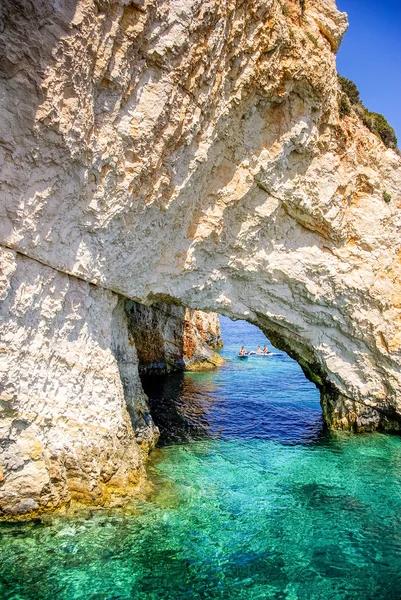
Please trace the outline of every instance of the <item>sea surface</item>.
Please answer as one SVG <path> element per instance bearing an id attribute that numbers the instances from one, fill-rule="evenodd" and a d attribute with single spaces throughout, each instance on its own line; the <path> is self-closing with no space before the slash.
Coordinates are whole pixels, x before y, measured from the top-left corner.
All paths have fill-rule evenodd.
<path id="1" fill-rule="evenodd" d="M 226 365 L 214 372 L 188 374 L 144 382 L 151 399 L 152 413 L 162 432 L 159 448 L 153 453 L 149 470 L 152 484 L 148 499 L 135 501 L 125 510 L 90 511 L 23 524 L 0 524 L 0 598 L 12 600 L 179 600 L 184 599 L 401 600 L 401 437 L 379 434 L 357 435 L 324 431 L 317 388 L 305 378 L 298 364 L 276 349 L 269 358 L 253 357 L 241 362 L 236 355 L 242 343 L 250 350 L 267 342 L 261 332 L 249 324 L 221 318 Z"/>

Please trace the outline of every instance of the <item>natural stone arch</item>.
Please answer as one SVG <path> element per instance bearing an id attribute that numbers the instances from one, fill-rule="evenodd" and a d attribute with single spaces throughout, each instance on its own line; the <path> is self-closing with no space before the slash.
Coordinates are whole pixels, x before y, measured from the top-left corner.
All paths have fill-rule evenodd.
<path id="1" fill-rule="evenodd" d="M 288 15 L 277 1 L 254 0 L 226 3 L 189 1 L 183 11 L 180 3 L 150 2 L 71 2 L 66 9 L 41 5 L 33 12 L 23 0 L 26 11 L 13 12 L 13 2 L 6 3 L 7 28 L 1 42 L 6 56 L 3 99 L 5 103 L 3 176 L 5 183 L 0 224 L 0 243 L 55 269 L 144 304 L 169 296 L 188 307 L 231 313 L 233 317 L 267 322 L 270 328 L 281 326 L 280 336 L 300 361 L 303 353 L 323 381 L 329 381 L 343 397 L 380 411 L 388 417 L 367 419 L 394 427 L 393 413 L 400 414 L 400 314 L 399 303 L 400 159 L 363 126 L 355 112 L 344 119 L 339 118 L 335 51 L 347 26 L 347 17 L 336 9 L 334 0 L 313 0 L 302 14 L 298 2 L 290 2 Z M 344 412 L 361 412 L 344 400 Z M 33 48 L 42 59 L 39 65 L 32 60 Z M 22 44 L 18 54 L 14 54 L 15 38 Z M 383 192 L 392 195 L 391 203 L 383 201 Z M 316 36 L 317 47 L 307 34 Z M 34 33 L 26 37 L 28 24 Z M 19 69 L 10 68 L 15 59 Z"/>
<path id="2" fill-rule="evenodd" d="M 386 402 L 369 392 L 369 386 L 375 386 L 376 382 L 365 376 L 375 358 L 372 354 L 368 355 L 369 349 L 361 342 L 352 346 L 352 332 L 345 333 L 337 326 L 337 335 L 340 340 L 338 346 L 326 344 L 321 347 L 315 340 L 324 338 L 328 328 L 327 321 L 323 327 L 316 318 L 316 311 L 320 306 L 310 303 L 311 311 L 299 306 L 295 312 L 296 318 L 291 322 L 291 315 L 286 314 L 286 304 L 277 300 L 274 313 L 268 314 L 250 310 L 241 303 L 233 296 L 234 308 L 227 306 L 229 298 L 225 297 L 225 305 L 220 301 L 212 305 L 202 301 L 202 294 L 192 294 L 190 305 L 207 312 L 213 310 L 234 320 L 240 319 L 247 321 L 261 329 L 276 347 L 285 352 L 300 365 L 307 379 L 313 382 L 319 390 L 324 420 L 330 429 L 348 430 L 358 432 L 380 430 L 400 431 L 401 419 L 396 407 L 391 400 L 389 387 Z M 355 357 L 362 348 L 365 352 L 364 360 L 355 365 Z M 363 385 L 368 389 L 365 396 L 359 393 Z M 330 360 L 342 367 L 332 370 Z M 180 298 L 174 298 L 174 305 L 180 304 Z M 158 296 L 170 302 L 172 297 Z M 324 314 L 324 319 L 331 316 Z"/>
<path id="3" fill-rule="evenodd" d="M 334 427 L 399 429 L 401 377 L 400 266 L 400 157 L 365 128 L 355 112 L 341 120 L 334 52 L 347 26 L 346 16 L 336 9 L 334 0 L 311 0 L 302 14 L 299 3 L 288 1 L 288 15 L 276 0 L 185 2 L 139 0 L 132 3 L 83 0 L 51 5 L 20 0 L 17 12 L 10 0 L 3 7 L 1 86 L 2 116 L 0 123 L 2 186 L 0 233 L 2 276 L 4 363 L 1 397 L 4 418 L 2 506 L 13 514 L 53 508 L 71 500 L 101 503 L 133 490 L 143 475 L 143 458 L 150 444 L 151 422 L 135 440 L 124 399 L 125 365 L 135 363 L 135 350 L 118 339 L 126 327 L 124 313 L 113 311 L 127 299 L 149 305 L 169 298 L 186 307 L 219 312 L 255 323 L 303 366 L 322 388 L 325 419 Z"/>

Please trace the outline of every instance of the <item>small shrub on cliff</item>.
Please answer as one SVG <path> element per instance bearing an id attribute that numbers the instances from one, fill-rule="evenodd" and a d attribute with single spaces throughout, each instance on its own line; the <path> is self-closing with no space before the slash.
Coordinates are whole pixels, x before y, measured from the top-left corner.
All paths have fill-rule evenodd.
<path id="1" fill-rule="evenodd" d="M 352 81 L 344 77 L 339 75 L 338 78 L 339 83 L 342 90 L 349 100 L 353 105 L 360 103 L 360 94 L 356 84 Z"/>
<path id="2" fill-rule="evenodd" d="M 351 112 L 351 107 L 348 99 L 346 95 L 345 94 L 341 94 L 341 96 L 339 104 L 339 108 L 340 116 L 341 118 L 350 114 Z"/>
<path id="3" fill-rule="evenodd" d="M 391 202 L 392 198 L 391 194 L 386 191 L 384 191 L 383 194 L 383 200 L 388 203 Z"/>
<path id="4" fill-rule="evenodd" d="M 281 6 L 282 12 L 285 17 L 288 17 L 289 13 L 289 10 L 287 5 L 286 4 L 282 4 Z"/>
<path id="5" fill-rule="evenodd" d="M 363 121 L 366 126 L 374 133 L 380 137 L 383 142 L 388 148 L 397 149 L 397 138 L 394 130 L 389 124 L 383 115 L 377 113 L 371 112 L 366 109 L 363 116 Z"/>
<path id="6" fill-rule="evenodd" d="M 316 46 L 318 46 L 318 41 L 317 39 L 312 33 L 308 32 L 306 34 L 309 40 Z"/>
<path id="7" fill-rule="evenodd" d="M 299 3 L 301 8 L 302 14 L 305 12 L 306 6 L 306 0 L 299 0 Z"/>
<path id="8" fill-rule="evenodd" d="M 350 114 L 351 110 L 351 106 L 369 129 L 379 137 L 387 147 L 397 150 L 397 138 L 394 130 L 389 124 L 382 114 L 371 112 L 364 107 L 360 99 L 360 94 L 358 89 L 354 82 L 339 75 L 338 80 L 342 93 L 339 97 L 339 112 L 341 117 Z"/>

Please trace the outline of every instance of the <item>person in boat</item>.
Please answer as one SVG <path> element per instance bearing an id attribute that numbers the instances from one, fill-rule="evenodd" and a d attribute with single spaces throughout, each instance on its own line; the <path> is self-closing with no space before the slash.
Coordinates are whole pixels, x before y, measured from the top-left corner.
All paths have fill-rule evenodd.
<path id="1" fill-rule="evenodd" d="M 242 346 L 239 353 L 240 356 L 247 356 L 247 354 L 246 350 L 244 346 Z"/>
<path id="2" fill-rule="evenodd" d="M 265 354 L 269 354 L 270 352 L 266 344 L 265 344 L 263 349 L 263 353 Z"/>
<path id="3" fill-rule="evenodd" d="M 258 346 L 256 352 L 256 354 L 262 354 L 262 350 L 261 350 L 260 346 Z"/>

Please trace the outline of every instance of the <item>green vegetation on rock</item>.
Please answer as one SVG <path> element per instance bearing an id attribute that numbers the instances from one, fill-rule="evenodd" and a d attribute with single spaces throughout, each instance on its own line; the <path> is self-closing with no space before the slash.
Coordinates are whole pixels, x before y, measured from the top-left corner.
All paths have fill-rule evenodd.
<path id="1" fill-rule="evenodd" d="M 361 103 L 359 90 L 354 82 L 340 75 L 339 74 L 338 79 L 339 83 L 342 90 L 346 95 L 351 103 L 353 105 Z"/>
<path id="2" fill-rule="evenodd" d="M 388 148 L 397 149 L 397 138 L 394 130 L 389 124 L 383 115 L 370 111 L 361 103 L 359 90 L 354 82 L 344 77 L 339 75 L 338 80 L 342 93 L 339 99 L 339 108 L 340 116 L 343 117 L 351 113 L 351 104 L 365 125 L 375 134 L 379 137 Z"/>
<path id="3" fill-rule="evenodd" d="M 309 40 L 316 46 L 318 46 L 318 41 L 317 39 L 312 33 L 308 32 L 306 34 Z"/>
<path id="4" fill-rule="evenodd" d="M 374 133 L 380 137 L 385 145 L 390 148 L 395 149 L 397 148 L 397 140 L 395 132 L 393 128 L 389 124 L 383 115 L 379 114 L 380 113 L 371 112 L 365 109 L 364 113 L 362 118 L 365 125 Z"/>
<path id="5" fill-rule="evenodd" d="M 351 107 L 348 98 L 345 94 L 342 94 L 339 103 L 339 107 L 340 117 L 343 117 L 350 114 L 351 112 Z"/>
<path id="6" fill-rule="evenodd" d="M 392 198 L 391 194 L 386 191 L 384 191 L 383 194 L 383 200 L 388 203 L 391 202 Z"/>

